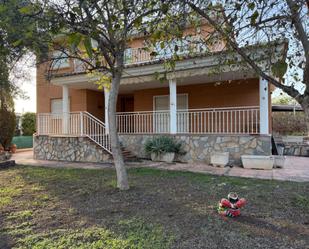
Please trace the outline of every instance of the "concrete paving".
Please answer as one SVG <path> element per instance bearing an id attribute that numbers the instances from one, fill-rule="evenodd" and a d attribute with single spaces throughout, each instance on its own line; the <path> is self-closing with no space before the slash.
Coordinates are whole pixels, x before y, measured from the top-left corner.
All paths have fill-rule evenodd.
<path id="1" fill-rule="evenodd" d="M 266 170 L 245 169 L 240 167 L 224 167 L 226 168 L 215 167 L 201 163 L 176 163 L 170 164 L 153 162 L 149 161 L 144 161 L 136 163 L 135 162 L 127 163 L 127 167 L 144 167 L 157 168 L 167 170 L 173 170 L 186 171 L 211 174 L 225 176 L 231 176 L 262 179 L 279 180 L 302 182 L 309 182 L 309 157 L 286 157 L 285 167 L 280 169 Z M 13 155 L 12 159 L 16 161 L 17 164 L 22 165 L 53 167 L 78 168 L 94 169 L 113 168 L 113 164 L 87 163 L 64 162 L 56 161 L 37 160 L 33 159 L 33 150 L 22 150 Z"/>

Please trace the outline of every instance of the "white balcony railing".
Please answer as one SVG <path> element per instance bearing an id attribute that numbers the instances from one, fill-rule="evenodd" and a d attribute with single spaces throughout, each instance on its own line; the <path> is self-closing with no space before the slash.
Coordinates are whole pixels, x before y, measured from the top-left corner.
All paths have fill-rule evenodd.
<path id="1" fill-rule="evenodd" d="M 177 133 L 206 134 L 259 134 L 259 107 L 251 107 L 213 108 L 190 110 L 178 110 L 177 115 Z M 137 134 L 170 133 L 170 115 L 169 111 L 155 111 L 153 112 L 141 112 L 117 113 L 117 118 L 118 132 L 122 134 Z"/>
<path id="2" fill-rule="evenodd" d="M 167 59 L 171 58 L 175 53 L 179 56 L 196 55 L 202 54 L 207 52 L 210 49 L 203 45 L 201 41 L 197 42 L 198 41 L 189 43 L 185 42 L 184 44 L 178 43 L 178 51 L 174 53 L 173 49 L 175 44 L 171 46 L 171 44 L 167 45 L 167 47 L 161 49 L 159 45 L 152 51 L 156 51 L 157 55 L 152 55 L 152 53 L 149 49 L 144 47 L 138 48 L 128 48 L 125 50 L 124 63 L 126 66 L 131 65 L 135 65 Z M 78 60 L 74 60 L 74 72 L 85 72 L 88 67 L 87 63 L 84 63 Z M 212 52 L 220 51 L 224 48 L 224 44 L 219 42 L 210 47 Z M 93 64 L 96 62 L 89 61 Z M 107 66 L 107 63 L 104 64 Z"/>
<path id="3" fill-rule="evenodd" d="M 259 107 L 254 106 L 252 107 L 241 107 L 213 108 L 190 110 L 177 110 L 177 133 L 182 134 L 260 134 Z M 87 112 L 75 112 L 77 113 L 59 114 L 52 114 L 50 113 L 37 115 L 37 135 L 64 136 L 86 136 L 108 151 L 111 151 L 109 137 L 104 123 L 89 113 Z M 166 111 L 156 111 L 134 112 L 117 113 L 116 117 L 118 133 L 123 134 L 165 134 L 170 133 L 170 113 L 167 109 Z"/>

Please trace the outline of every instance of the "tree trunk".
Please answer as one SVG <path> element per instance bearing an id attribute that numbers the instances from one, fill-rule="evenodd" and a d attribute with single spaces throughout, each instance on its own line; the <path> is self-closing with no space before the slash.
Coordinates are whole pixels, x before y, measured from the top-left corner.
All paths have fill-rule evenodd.
<path id="1" fill-rule="evenodd" d="M 129 190 L 128 177 L 127 172 L 125 166 L 122 152 L 117 131 L 116 116 L 116 110 L 117 100 L 122 72 L 116 70 L 112 78 L 111 88 L 109 98 L 108 114 L 109 116 L 109 134 L 111 143 L 111 147 L 115 165 L 117 177 L 117 187 L 121 190 Z"/>

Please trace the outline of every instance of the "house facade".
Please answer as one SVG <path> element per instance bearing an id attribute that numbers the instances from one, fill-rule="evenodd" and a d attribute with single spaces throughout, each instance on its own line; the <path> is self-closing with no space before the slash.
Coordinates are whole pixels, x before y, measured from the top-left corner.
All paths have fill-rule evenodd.
<path id="1" fill-rule="evenodd" d="M 232 65 L 220 65 L 222 56 L 231 56 L 230 52 L 222 52 L 222 42 L 213 47 L 211 53 L 194 52 L 189 54 L 183 49 L 182 60 L 177 61 L 174 71 L 166 73 L 163 56 L 151 57 L 150 52 L 143 49 L 146 37 L 136 37 L 126 52 L 126 64 L 120 87 L 117 105 L 117 129 L 123 147 L 140 158 L 148 158 L 143 149 L 145 141 L 151 137 L 164 135 L 171 136 L 182 142 L 186 153 L 177 160 L 188 162 L 200 161 L 208 163 L 212 152 L 230 152 L 231 163 L 239 164 L 241 154 L 256 154 L 267 155 L 271 154 L 271 105 L 270 92 L 273 90 L 267 81 L 257 76 L 252 70 L 242 67 L 239 62 Z M 107 108 L 108 108 L 109 89 L 99 90 L 95 78 L 89 77 L 79 62 L 72 60 L 62 60 L 51 80 L 46 79 L 47 64 L 40 64 L 37 69 L 37 132 L 34 138 L 34 157 L 38 159 L 92 162 L 111 162 Z M 286 43 L 275 43 L 262 47 L 253 47 L 247 52 L 254 53 L 261 62 L 281 59 L 284 55 Z M 165 73 L 167 78 L 163 81 L 158 79 L 156 75 Z M 220 66 L 220 73 L 214 72 Z M 202 31 L 195 35 L 204 35 Z"/>

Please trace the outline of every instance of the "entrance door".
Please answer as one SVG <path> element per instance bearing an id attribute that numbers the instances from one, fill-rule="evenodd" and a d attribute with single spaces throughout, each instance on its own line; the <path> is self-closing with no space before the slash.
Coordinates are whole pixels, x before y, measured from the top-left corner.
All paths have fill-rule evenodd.
<path id="1" fill-rule="evenodd" d="M 163 95 L 161 96 L 154 96 L 154 128 L 155 132 L 160 133 L 165 133 L 170 131 L 169 102 L 169 95 Z M 186 132 L 188 127 L 187 116 L 182 114 L 185 113 L 188 109 L 188 95 L 186 94 L 178 94 L 177 97 L 177 110 L 182 112 L 178 113 L 177 114 L 177 123 L 178 131 L 182 132 Z"/>

